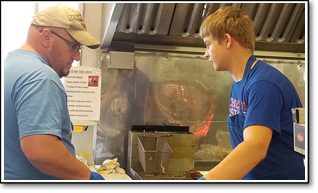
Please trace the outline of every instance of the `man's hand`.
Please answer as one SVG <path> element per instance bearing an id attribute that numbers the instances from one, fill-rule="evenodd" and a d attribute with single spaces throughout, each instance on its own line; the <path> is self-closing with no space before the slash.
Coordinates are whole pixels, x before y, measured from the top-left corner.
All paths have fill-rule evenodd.
<path id="1" fill-rule="evenodd" d="M 89 180 L 105 180 L 100 174 L 95 172 L 91 172 L 91 175 Z"/>

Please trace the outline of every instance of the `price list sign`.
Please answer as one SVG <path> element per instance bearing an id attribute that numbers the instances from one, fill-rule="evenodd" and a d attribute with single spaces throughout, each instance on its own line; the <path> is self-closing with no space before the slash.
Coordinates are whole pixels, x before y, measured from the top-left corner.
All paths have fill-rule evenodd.
<path id="1" fill-rule="evenodd" d="M 68 100 L 68 107 L 70 116 L 73 123 L 84 121 L 99 121 L 100 109 L 101 80 L 101 70 L 97 68 L 88 67 L 82 66 L 75 66 L 70 69 L 70 74 L 62 79 L 67 94 Z"/>

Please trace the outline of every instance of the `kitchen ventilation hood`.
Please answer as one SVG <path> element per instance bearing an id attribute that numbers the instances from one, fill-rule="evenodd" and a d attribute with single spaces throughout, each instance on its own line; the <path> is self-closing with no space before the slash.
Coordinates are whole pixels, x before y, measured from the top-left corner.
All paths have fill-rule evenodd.
<path id="1" fill-rule="evenodd" d="M 104 23 L 105 27 L 104 35 L 101 48 L 108 48 L 112 42 L 127 42 L 135 44 L 147 45 L 176 46 L 205 48 L 202 40 L 199 36 L 199 29 L 201 24 L 207 16 L 216 11 L 218 8 L 226 6 L 233 6 L 241 8 L 249 14 L 253 20 L 256 37 L 256 42 L 255 46 L 257 51 L 265 51 L 305 53 L 305 37 L 306 31 L 305 29 L 306 3 L 114 3 L 111 14 Z M 103 10 L 105 16 L 105 11 L 108 11 L 104 4 Z"/>

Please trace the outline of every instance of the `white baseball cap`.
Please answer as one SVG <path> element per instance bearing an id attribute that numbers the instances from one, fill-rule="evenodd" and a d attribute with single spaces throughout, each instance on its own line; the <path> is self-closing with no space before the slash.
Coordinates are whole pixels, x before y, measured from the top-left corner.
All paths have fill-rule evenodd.
<path id="1" fill-rule="evenodd" d="M 79 10 L 75 8 L 64 5 L 53 5 L 41 11 L 35 15 L 33 17 L 31 24 L 39 26 L 46 26 L 64 28 L 75 40 L 81 44 L 93 49 L 100 47 L 100 42 L 93 37 L 87 30 L 84 20 Z"/>

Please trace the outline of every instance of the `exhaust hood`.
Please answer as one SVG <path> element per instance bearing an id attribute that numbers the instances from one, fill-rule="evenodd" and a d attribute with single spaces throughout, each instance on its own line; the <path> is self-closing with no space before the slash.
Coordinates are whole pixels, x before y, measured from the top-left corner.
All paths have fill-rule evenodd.
<path id="1" fill-rule="evenodd" d="M 306 3 L 113 3 L 112 16 L 108 16 L 104 24 L 106 26 L 101 48 L 108 48 L 112 42 L 119 42 L 145 45 L 174 46 L 205 48 L 202 40 L 199 36 L 199 29 L 201 24 L 207 16 L 224 6 L 233 6 L 241 8 L 249 14 L 253 20 L 256 37 L 255 49 L 259 51 L 271 51 L 305 53 L 305 17 L 307 12 L 305 10 Z"/>

